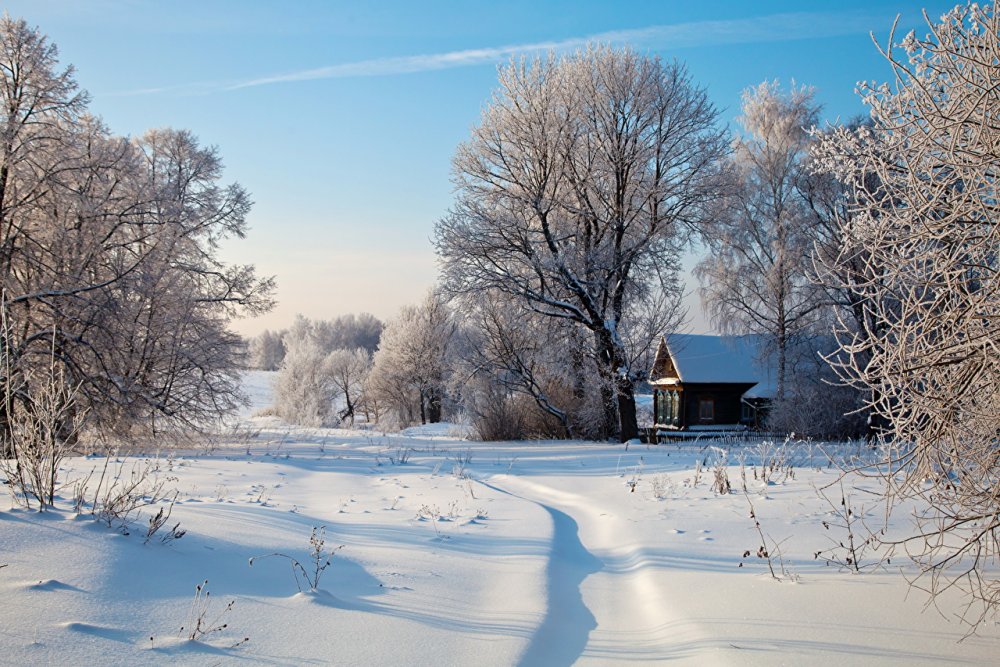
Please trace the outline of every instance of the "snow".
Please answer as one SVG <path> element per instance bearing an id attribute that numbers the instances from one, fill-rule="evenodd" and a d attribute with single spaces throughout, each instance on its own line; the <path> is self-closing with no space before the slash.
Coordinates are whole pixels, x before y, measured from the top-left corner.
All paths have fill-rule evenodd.
<path id="1" fill-rule="evenodd" d="M 833 510 L 814 490 L 837 478 L 809 443 L 793 446 L 794 477 L 755 481 L 747 467 L 749 495 L 763 528 L 780 546 L 790 576 L 775 582 L 761 559 L 741 557 L 758 544 L 743 491 L 721 496 L 710 491 L 709 469 L 697 480 L 696 463 L 713 455 L 701 443 L 653 446 L 564 441 L 482 443 L 460 440 L 451 425 L 414 428 L 399 434 L 289 427 L 271 417 L 247 417 L 254 439 L 204 452 L 163 455 L 154 462 L 180 493 L 171 518 L 189 532 L 179 541 L 144 543 L 147 512 L 125 536 L 86 515 L 76 516 L 65 497 L 54 512 L 0 509 L 0 622 L 0 653 L 5 664 L 483 664 L 567 665 L 676 661 L 682 664 L 992 663 L 1000 634 L 994 625 L 960 643 L 968 628 L 948 619 L 957 600 L 943 599 L 941 616 L 901 576 L 902 559 L 868 574 L 852 575 L 815 559 L 813 554 L 832 545 L 821 523 Z M 316 592 L 299 592 L 288 561 L 280 557 L 248 560 L 280 551 L 308 565 L 308 539 L 313 526 L 326 526 L 327 547 L 339 547 Z M 194 642 L 185 639 L 196 585 L 208 579 L 210 619 L 220 615 L 227 628 Z M 76 480 L 102 461 L 83 457 L 67 461 L 62 479 Z M 267 373 L 248 375 L 258 408 L 267 404 Z M 740 487 L 738 466 L 727 468 L 735 490 Z M 752 461 L 766 452 L 752 446 L 745 450 Z M 881 509 L 871 504 L 865 512 L 874 521 Z"/>
<path id="2" fill-rule="evenodd" d="M 758 383 L 744 395 L 751 397 L 773 397 L 776 382 L 767 362 L 761 358 L 762 337 L 753 335 L 727 337 L 693 334 L 670 334 L 664 337 L 679 377 L 686 383 Z"/>

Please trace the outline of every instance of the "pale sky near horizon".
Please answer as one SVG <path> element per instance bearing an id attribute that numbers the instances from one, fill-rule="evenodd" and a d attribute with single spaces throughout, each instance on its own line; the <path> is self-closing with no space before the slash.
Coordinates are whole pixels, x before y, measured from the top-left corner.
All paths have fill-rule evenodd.
<path id="1" fill-rule="evenodd" d="M 766 79 L 814 85 L 828 122 L 865 113 L 854 87 L 858 80 L 885 81 L 892 73 L 871 42 L 870 31 L 885 45 L 895 16 L 900 15 L 897 42 L 911 27 L 926 33 L 921 7 L 935 20 L 955 2 L 844 1 L 838 2 L 623 2 L 518 0 L 513 2 L 270 2 L 238 0 L 160 2 L 141 0 L 6 0 L 5 11 L 41 29 L 60 49 L 61 63 L 76 66 L 78 83 L 92 94 L 91 108 L 118 134 L 138 134 L 151 127 L 190 128 L 203 143 L 217 145 L 226 165 L 225 181 L 240 181 L 254 197 L 249 236 L 223 247 L 227 260 L 256 264 L 260 273 L 277 276 L 279 306 L 267 316 L 235 322 L 235 329 L 248 335 L 289 326 L 297 312 L 315 319 L 362 311 L 389 319 L 402 304 L 415 302 L 436 281 L 436 263 L 430 240 L 434 224 L 451 205 L 450 160 L 457 144 L 466 138 L 496 85 L 496 66 L 516 55 L 574 50 L 595 39 L 686 62 L 696 83 L 706 88 L 728 124 L 737 117 L 741 91 Z M 694 294 L 689 300 L 692 331 L 708 330 Z"/>

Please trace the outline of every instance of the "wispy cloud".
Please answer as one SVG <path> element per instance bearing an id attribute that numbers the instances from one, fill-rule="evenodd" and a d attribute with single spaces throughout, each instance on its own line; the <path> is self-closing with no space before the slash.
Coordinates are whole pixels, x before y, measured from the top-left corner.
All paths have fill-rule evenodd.
<path id="1" fill-rule="evenodd" d="M 378 58 L 307 69 L 223 84 L 207 82 L 160 88 L 151 88 L 119 94 L 124 95 L 159 94 L 177 92 L 192 94 L 241 89 L 284 83 L 330 79 L 395 75 L 448 69 L 500 62 L 513 56 L 572 51 L 594 42 L 614 44 L 631 44 L 638 47 L 668 49 L 742 43 L 757 43 L 828 37 L 866 32 L 883 18 L 870 13 L 869 12 L 805 12 L 776 14 L 740 19 L 691 22 L 605 32 L 565 39 L 410 56 Z"/>

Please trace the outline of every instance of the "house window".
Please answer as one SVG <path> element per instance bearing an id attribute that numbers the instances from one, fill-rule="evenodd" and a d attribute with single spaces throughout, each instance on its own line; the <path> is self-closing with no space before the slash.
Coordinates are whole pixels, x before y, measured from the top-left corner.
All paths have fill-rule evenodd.
<path id="1" fill-rule="evenodd" d="M 667 425 L 680 426 L 680 407 L 681 393 L 673 390 L 656 390 L 654 395 L 655 403 L 655 414 L 654 416 L 656 425 Z"/>
<path id="2" fill-rule="evenodd" d="M 750 423 L 754 421 L 753 408 L 749 403 L 745 401 L 741 401 L 741 419 L 743 422 Z"/>
<path id="3" fill-rule="evenodd" d="M 714 399 L 703 398 L 699 400 L 699 420 L 703 422 L 709 422 L 714 421 Z"/>

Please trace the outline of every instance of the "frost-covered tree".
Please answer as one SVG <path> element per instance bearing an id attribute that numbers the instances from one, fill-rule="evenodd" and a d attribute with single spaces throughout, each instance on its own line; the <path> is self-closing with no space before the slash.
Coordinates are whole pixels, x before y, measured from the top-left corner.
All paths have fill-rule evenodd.
<path id="1" fill-rule="evenodd" d="M 928 20 L 929 34 L 921 38 L 912 33 L 882 51 L 896 74 L 893 85 L 865 86 L 862 91 L 872 117 L 871 127 L 852 132 L 844 128 L 823 139 L 826 166 L 852 188 L 852 215 L 843 220 L 844 258 L 862 261 L 867 279 L 853 286 L 864 297 L 863 306 L 881 324 L 875 336 L 858 335 L 850 326 L 841 328 L 842 377 L 868 391 L 870 407 L 889 422 L 895 444 L 880 470 L 894 499 L 917 499 L 918 532 L 905 542 L 907 550 L 925 569 L 932 594 L 953 587 L 963 588 L 980 605 L 970 605 L 965 619 L 976 623 L 999 608 L 1000 584 L 992 568 L 1000 554 L 1000 525 L 998 437 L 1000 430 L 1000 238 L 997 148 L 1000 144 L 1000 22 L 993 6 L 969 4 L 956 7 L 936 23 Z"/>
<path id="2" fill-rule="evenodd" d="M 371 367 L 371 356 L 364 348 L 355 348 L 354 350 L 338 349 L 328 354 L 324 361 L 325 368 L 338 392 L 344 399 L 345 407 L 338 415 L 341 422 L 348 421 L 353 425 L 358 404 L 361 399 L 362 390 Z"/>
<path id="3" fill-rule="evenodd" d="M 397 317 L 388 323 L 382 333 L 379 349 L 375 354 L 367 389 L 375 401 L 393 413 L 399 423 L 410 424 L 419 420 L 422 424 L 440 422 L 442 418 L 450 365 L 449 358 L 457 329 L 457 323 L 448 306 L 439 294 L 431 291 L 422 302 L 415 306 L 405 306 Z"/>
<path id="4" fill-rule="evenodd" d="M 259 370 L 274 371 L 279 369 L 283 361 L 285 353 L 285 348 L 283 340 L 284 332 L 274 332 L 267 329 L 250 341 L 250 366 Z"/>
<path id="5" fill-rule="evenodd" d="M 371 357 L 364 348 L 344 349 L 330 347 L 340 340 L 332 334 L 343 330 L 326 321 L 312 321 L 299 314 L 290 329 L 283 334 L 282 343 L 286 352 L 274 384 L 275 409 L 282 418 L 291 423 L 313 426 L 333 426 L 348 421 L 353 424 L 357 408 L 363 399 L 362 391 L 370 369 Z M 342 410 L 335 410 L 336 402 L 342 398 L 344 403 Z"/>
<path id="6" fill-rule="evenodd" d="M 809 273 L 810 280 L 823 290 L 831 308 L 825 315 L 824 331 L 833 331 L 836 327 L 852 331 L 852 338 L 874 344 L 882 334 L 883 322 L 876 309 L 870 307 L 871 290 L 866 286 L 881 281 L 882 270 L 864 245 L 857 243 L 849 231 L 855 210 L 850 186 L 825 166 L 829 159 L 830 135 L 839 132 L 853 133 L 860 141 L 864 135 L 870 137 L 870 123 L 858 118 L 842 128 L 815 129 L 810 159 L 798 183 L 810 213 L 813 240 Z M 878 412 L 855 406 L 854 413 L 864 415 L 867 438 L 873 439 L 886 431 L 887 423 Z M 880 187 L 876 173 L 869 172 L 860 176 L 866 182 L 865 188 L 873 192 Z M 866 367 L 870 358 L 867 351 L 858 351 L 853 362 Z M 841 155 L 837 158 L 853 165 L 855 156 Z M 843 382 L 836 391 L 843 394 Z M 856 395 L 860 389 L 853 386 L 852 390 Z M 887 301 L 881 308 L 892 307 Z M 889 299 L 884 292 L 882 299 Z M 868 387 L 863 393 L 872 391 Z M 852 419 L 845 416 L 845 422 Z"/>
<path id="7" fill-rule="evenodd" d="M 0 17 L 0 287 L 3 297 L 3 389 L 22 410 L 43 409 L 45 388 L 31 378 L 61 377 L 70 390 L 56 393 L 74 397 L 75 409 L 60 410 L 70 424 L 84 411 L 90 429 L 157 429 L 163 426 L 201 426 L 238 403 L 242 340 L 226 328 L 230 318 L 263 311 L 271 306 L 272 281 L 257 278 L 252 267 L 227 265 L 218 258 L 219 242 L 245 234 L 250 198 L 239 185 L 221 185 L 222 163 L 215 148 L 202 147 L 190 133 L 166 129 L 152 131 L 134 139 L 116 137 L 86 111 L 86 95 L 78 91 L 70 69 L 58 70 L 56 48 L 22 20 Z M 6 438 L 13 412 L 9 405 L 0 414 L 0 430 Z M 51 373 L 36 372 L 51 365 L 54 358 L 59 368 Z"/>
<path id="8" fill-rule="evenodd" d="M 361 348 L 367 351 L 369 355 L 373 354 L 378 347 L 381 334 L 384 324 L 370 313 L 362 313 L 358 315 L 352 314 L 342 315 L 328 322 L 317 322 L 317 326 L 321 328 L 320 337 L 325 348 L 331 350 L 353 350 L 357 348 Z"/>
<path id="9" fill-rule="evenodd" d="M 824 301 L 807 275 L 812 238 L 812 219 L 800 188 L 810 141 L 809 130 L 816 123 L 819 112 L 812 89 L 797 86 L 784 93 L 776 83 L 766 82 L 744 92 L 741 122 L 744 132 L 735 139 L 726 198 L 718 209 L 715 222 L 703 235 L 709 252 L 695 269 L 701 284 L 701 296 L 715 326 L 727 334 L 763 333 L 771 339 L 776 357 L 777 395 L 783 399 L 789 374 L 787 355 L 796 337 L 808 329 Z"/>
<path id="10" fill-rule="evenodd" d="M 286 353 L 281 367 L 273 382 L 274 407 L 277 415 L 289 423 L 315 427 L 337 425 L 333 406 L 337 395 L 337 386 L 327 362 L 327 354 L 311 335 L 296 336 L 292 335 L 286 337 Z"/>
<path id="11" fill-rule="evenodd" d="M 469 140 L 459 147 L 453 161 L 456 200 L 450 213 L 436 226 L 436 247 L 443 266 L 444 288 L 451 294 L 480 296 L 497 293 L 546 317 L 568 320 L 588 332 L 587 353 L 602 373 L 602 433 L 628 439 L 637 435 L 633 387 L 635 379 L 621 329 L 631 303 L 666 285 L 659 279 L 670 274 L 689 231 L 705 222 L 707 205 L 716 195 L 717 164 L 727 148 L 723 133 L 716 127 L 717 112 L 680 63 L 666 63 L 628 50 L 594 47 L 569 56 L 514 62 L 499 72 L 499 87 Z"/>

